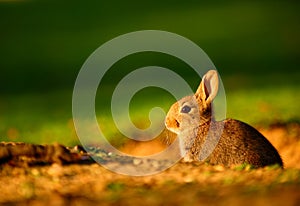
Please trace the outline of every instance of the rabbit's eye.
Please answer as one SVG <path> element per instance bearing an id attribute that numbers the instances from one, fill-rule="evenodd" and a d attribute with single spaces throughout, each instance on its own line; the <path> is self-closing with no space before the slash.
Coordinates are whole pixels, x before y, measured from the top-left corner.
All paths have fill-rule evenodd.
<path id="1" fill-rule="evenodd" d="M 191 107 L 190 107 L 186 105 L 187 106 L 185 106 L 181 109 L 181 113 L 189 113 L 191 111 Z"/>

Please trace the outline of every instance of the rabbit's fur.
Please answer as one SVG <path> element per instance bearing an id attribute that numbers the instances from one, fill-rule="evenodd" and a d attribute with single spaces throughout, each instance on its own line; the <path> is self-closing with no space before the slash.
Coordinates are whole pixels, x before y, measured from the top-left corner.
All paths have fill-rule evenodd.
<path id="1" fill-rule="evenodd" d="M 277 151 L 265 137 L 255 129 L 249 125 L 240 121 L 232 119 L 227 119 L 223 121 L 215 121 L 212 110 L 212 102 L 218 91 L 218 73 L 214 70 L 210 70 L 203 77 L 198 89 L 194 95 L 185 97 L 172 105 L 166 117 L 165 125 L 167 129 L 177 134 L 179 139 L 179 145 L 181 154 L 185 161 L 204 161 L 213 164 L 220 164 L 225 166 L 229 166 L 246 163 L 258 167 L 276 164 L 283 166 L 281 158 Z"/>

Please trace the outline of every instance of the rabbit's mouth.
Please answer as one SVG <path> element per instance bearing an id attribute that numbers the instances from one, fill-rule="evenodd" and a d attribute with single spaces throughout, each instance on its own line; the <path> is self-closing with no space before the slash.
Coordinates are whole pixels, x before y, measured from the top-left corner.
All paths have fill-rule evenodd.
<path id="1" fill-rule="evenodd" d="M 180 128 L 180 123 L 176 120 L 175 119 L 176 127 L 179 128 Z"/>
<path id="2" fill-rule="evenodd" d="M 172 123 L 168 121 L 165 122 L 165 125 L 168 130 L 176 134 L 180 133 L 179 132 L 180 125 L 180 121 L 179 123 L 175 118 L 174 121 Z"/>

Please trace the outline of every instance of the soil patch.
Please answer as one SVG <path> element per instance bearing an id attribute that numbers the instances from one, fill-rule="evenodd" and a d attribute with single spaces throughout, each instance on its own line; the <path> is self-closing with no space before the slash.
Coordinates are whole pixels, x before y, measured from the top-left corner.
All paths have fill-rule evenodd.
<path id="1" fill-rule="evenodd" d="M 243 165 L 227 168 L 197 163 L 184 163 L 180 162 L 159 174 L 142 177 L 127 176 L 114 173 L 91 161 L 80 147 L 68 148 L 60 145 L 42 146 L 48 149 L 39 150 L 40 146 L 34 146 L 22 143 L 3 143 L 0 152 L 1 163 L 0 168 L 0 203 L 7 205 L 125 205 L 134 205 L 138 204 L 149 205 L 197 205 L 201 204 L 228 205 L 300 205 L 300 126 L 297 122 L 287 124 L 275 124 L 267 128 L 259 129 L 278 150 L 284 162 L 285 169 L 273 166 L 253 170 L 249 165 Z M 131 142 L 123 147 L 123 150 L 129 150 L 133 152 L 156 150 L 157 142 L 152 145 L 139 144 Z M 159 163 L 148 162 L 140 166 L 159 167 Z M 99 156 L 104 163 L 109 154 L 103 153 Z M 134 159 L 127 159 L 123 162 L 133 163 Z M 14 152 L 17 147 L 25 149 Z"/>

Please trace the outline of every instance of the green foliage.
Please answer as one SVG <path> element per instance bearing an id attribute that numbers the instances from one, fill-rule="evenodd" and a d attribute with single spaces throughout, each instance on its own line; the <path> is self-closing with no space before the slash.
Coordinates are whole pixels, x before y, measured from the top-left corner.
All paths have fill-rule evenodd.
<path id="1" fill-rule="evenodd" d="M 235 166 L 234 168 L 236 171 L 240 171 L 245 170 L 243 171 L 248 171 L 254 168 L 253 165 L 245 163 L 243 163 L 243 164 Z"/>
<path id="2" fill-rule="evenodd" d="M 266 169 L 269 170 L 276 170 L 282 168 L 279 164 L 275 164 L 273 165 L 267 166 Z"/>
<path id="3" fill-rule="evenodd" d="M 299 87 L 285 87 L 279 88 L 275 86 L 272 88 L 248 89 L 241 90 L 235 92 L 227 91 L 227 116 L 231 118 L 239 119 L 248 123 L 263 126 L 267 126 L 272 123 L 281 122 L 287 122 L 293 120 L 299 121 L 300 117 L 300 109 L 297 103 L 300 99 L 299 95 L 296 94 L 299 90 Z"/>
<path id="4" fill-rule="evenodd" d="M 257 75 L 263 75 L 262 80 L 277 78 L 283 84 L 291 84 L 291 78 L 295 84 L 299 78 L 298 66 L 299 62 L 299 38 L 300 28 L 298 20 L 300 15 L 299 10 L 299 2 L 291 1 L 245 1 L 207 2 L 191 1 L 185 2 L 163 1 L 156 2 L 152 1 L 142 4 L 138 1 L 122 2 L 94 1 L 89 3 L 78 1 L 46 1 L 0 1 L 0 23 L 1 31 L 0 46 L 0 63 L 1 73 L 0 92 L 8 93 L 12 92 L 19 93 L 31 91 L 41 91 L 67 89 L 72 89 L 77 74 L 87 57 L 99 46 L 105 42 L 121 34 L 139 30 L 153 29 L 170 31 L 186 37 L 197 43 L 211 58 L 223 76 L 238 75 L 242 78 L 235 78 L 230 83 L 233 87 L 242 85 L 249 80 L 249 76 L 257 78 Z M 124 69 L 130 69 L 136 65 L 128 64 Z M 289 72 L 293 75 L 285 75 L 283 79 L 277 77 Z M 136 64 L 144 63 L 144 59 L 139 59 Z M 151 59 L 159 59 L 159 56 Z M 171 68 L 176 67 L 171 64 Z"/>
<path id="5" fill-rule="evenodd" d="M 0 98 L 0 137 L 2 141 L 23 141 L 35 143 L 44 143 L 59 142 L 68 145 L 79 144 L 74 128 L 72 118 L 71 92 L 58 92 L 45 94 L 14 96 L 5 96 Z M 263 88 L 259 90 L 254 89 L 250 89 L 238 91 L 228 91 L 226 96 L 227 100 L 227 116 L 233 118 L 239 119 L 248 123 L 260 126 L 267 126 L 277 121 L 281 121 L 300 120 L 300 110 L 298 106 L 299 96 L 295 95 L 299 89 L 294 88 L 273 88 Z M 145 90 L 141 95 L 135 96 L 131 104 L 130 113 L 132 121 L 140 128 L 147 128 L 150 124 L 148 117 L 150 109 L 156 106 L 162 107 L 167 112 L 171 104 L 176 100 L 165 93 L 153 94 L 150 89 L 148 94 Z M 115 126 L 109 110 L 109 105 L 105 105 L 100 108 L 96 103 L 97 116 L 99 124 L 104 128 L 105 135 L 116 145 L 120 145 L 125 138 L 123 137 Z"/>
<path id="6" fill-rule="evenodd" d="M 113 192 L 122 192 L 125 188 L 125 187 L 124 183 L 112 182 L 113 183 L 109 183 L 106 187 L 107 189 Z"/>
<path id="7" fill-rule="evenodd" d="M 212 59 L 219 71 L 223 81 L 227 97 L 227 116 L 239 119 L 252 124 L 267 125 L 275 121 L 299 120 L 300 110 L 298 106 L 299 98 L 299 37 L 299 3 L 291 1 L 231 1 L 214 3 L 194 1 L 184 2 L 164 1 L 141 4 L 137 1 L 112 3 L 98 1 L 91 3 L 79 2 L 45 1 L 0 1 L 1 46 L 0 53 L 1 80 L 0 85 L 0 141 L 23 141 L 35 143 L 50 143 L 55 141 L 69 145 L 79 144 L 72 120 L 71 95 L 76 76 L 87 57 L 100 45 L 118 35 L 138 30 L 151 29 L 165 30 L 187 37 L 199 45 Z M 150 52 L 127 56 L 115 64 L 104 77 L 102 84 L 99 88 L 96 100 L 96 110 L 98 120 L 105 130 L 106 136 L 115 144 L 122 144 L 121 135 L 114 124 L 110 112 L 110 99 L 115 86 L 128 72 L 140 67 L 154 65 L 170 68 L 185 78 L 192 88 L 196 89 L 200 80 L 183 61 L 167 55 Z M 138 127 L 146 129 L 149 125 L 148 113 L 153 106 L 162 107 L 166 112 L 175 99 L 170 95 L 157 90 L 148 90 L 138 93 L 130 106 L 131 118 Z"/>

